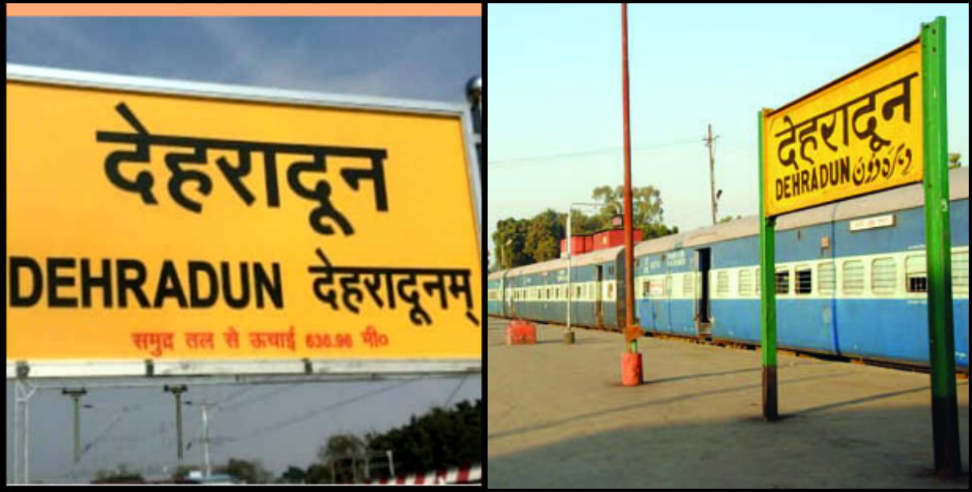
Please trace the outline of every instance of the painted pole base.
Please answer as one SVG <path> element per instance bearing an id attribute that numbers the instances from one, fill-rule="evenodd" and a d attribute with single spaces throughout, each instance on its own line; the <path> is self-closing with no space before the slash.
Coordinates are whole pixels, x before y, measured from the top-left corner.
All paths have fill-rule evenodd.
<path id="1" fill-rule="evenodd" d="M 572 331 L 568 331 L 564 333 L 563 338 L 565 344 L 574 344 L 575 342 L 575 333 Z"/>
<path id="2" fill-rule="evenodd" d="M 506 345 L 532 344 L 536 344 L 536 331 L 534 325 L 528 322 L 520 320 L 513 320 L 506 326 Z"/>
<path id="3" fill-rule="evenodd" d="M 636 386 L 642 384 L 642 356 L 640 352 L 634 353 L 626 351 L 622 355 L 621 363 L 622 383 L 623 386 Z"/>
<path id="4" fill-rule="evenodd" d="M 763 366 L 762 375 L 762 390 L 763 418 L 767 421 L 773 421 L 778 420 L 777 397 L 777 367 L 773 366 Z"/>

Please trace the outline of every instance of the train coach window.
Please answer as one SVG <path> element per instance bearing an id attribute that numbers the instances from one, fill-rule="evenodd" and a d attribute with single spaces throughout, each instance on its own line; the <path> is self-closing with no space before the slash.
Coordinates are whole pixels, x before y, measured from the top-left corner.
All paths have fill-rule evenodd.
<path id="1" fill-rule="evenodd" d="M 889 257 L 872 260 L 871 279 L 872 292 L 875 294 L 890 294 L 894 293 L 896 285 L 896 264 L 894 258 Z"/>
<path id="2" fill-rule="evenodd" d="M 821 295 L 832 295 L 835 288 L 835 272 L 833 262 L 823 262 L 818 264 L 818 290 Z"/>
<path id="3" fill-rule="evenodd" d="M 967 295 L 969 291 L 968 251 L 962 252 L 954 252 L 952 258 L 953 294 L 962 294 Z"/>
<path id="4" fill-rule="evenodd" d="M 683 277 L 683 296 L 691 298 L 694 297 L 694 273 L 686 273 Z"/>
<path id="5" fill-rule="evenodd" d="M 717 273 L 716 292 L 719 297 L 723 297 L 728 295 L 729 291 L 729 276 L 728 272 L 724 271 L 720 271 Z"/>
<path id="6" fill-rule="evenodd" d="M 808 266 L 798 266 L 796 272 L 796 277 L 795 294 L 810 294 L 812 291 L 812 269 Z"/>
<path id="7" fill-rule="evenodd" d="M 906 258 L 905 262 L 906 276 L 906 291 L 912 293 L 923 293 L 927 291 L 926 259 L 924 255 L 913 255 Z"/>
<path id="8" fill-rule="evenodd" d="M 843 294 L 848 294 L 852 295 L 862 293 L 864 288 L 864 269 L 862 260 L 848 260 L 843 263 L 842 268 L 842 290 Z"/>
<path id="9" fill-rule="evenodd" d="M 650 286 L 650 282 L 649 280 L 645 280 L 642 284 L 643 289 L 642 290 L 642 297 L 648 298 L 647 297 L 649 296 Z"/>
<path id="10" fill-rule="evenodd" d="M 667 298 L 671 296 L 672 286 L 672 277 L 668 274 L 664 279 L 664 294 Z"/>
<path id="11" fill-rule="evenodd" d="M 789 270 L 787 269 L 782 270 L 776 271 L 775 276 L 776 294 L 789 294 Z"/>
<path id="12" fill-rule="evenodd" d="M 753 286 L 752 271 L 748 269 L 742 269 L 738 271 L 738 294 L 741 296 L 748 296 L 752 294 Z"/>

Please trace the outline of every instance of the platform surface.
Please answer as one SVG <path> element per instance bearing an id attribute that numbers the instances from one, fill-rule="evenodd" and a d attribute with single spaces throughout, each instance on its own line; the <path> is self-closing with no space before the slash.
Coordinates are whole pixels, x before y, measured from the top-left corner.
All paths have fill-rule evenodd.
<path id="1" fill-rule="evenodd" d="M 701 345 L 675 340 L 639 338 L 638 348 L 644 355 L 644 384 L 633 388 L 620 385 L 623 342 L 621 334 L 577 329 L 575 346 L 563 344 L 563 326 L 537 324 L 537 345 L 505 346 L 503 331 L 508 321 L 489 317 L 487 352 L 488 463 L 486 479 L 489 487 L 782 488 L 969 488 L 969 379 L 958 377 L 957 386 L 963 478 L 948 482 L 932 476 L 933 460 L 930 378 L 929 374 L 778 353 L 780 421 L 769 423 L 761 419 L 761 371 L 759 351 Z"/>

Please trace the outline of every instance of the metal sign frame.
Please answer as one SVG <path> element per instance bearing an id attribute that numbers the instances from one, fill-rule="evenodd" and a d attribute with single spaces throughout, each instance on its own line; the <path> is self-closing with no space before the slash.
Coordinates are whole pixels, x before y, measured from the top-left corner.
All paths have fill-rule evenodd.
<path id="1" fill-rule="evenodd" d="M 460 119 L 474 224 L 477 257 L 482 257 L 481 216 L 481 177 L 477 164 L 476 142 L 471 111 L 467 104 L 335 94 L 124 75 L 32 66 L 7 63 L 7 80 L 11 81 L 211 99 L 295 105 L 337 109 L 345 109 L 455 117 Z M 174 361 L 145 359 L 105 360 L 7 361 L 7 379 L 93 377 L 156 376 L 308 375 L 333 376 L 338 379 L 356 375 L 384 376 L 481 373 L 481 357 L 476 359 L 346 359 L 202 360 Z"/>
<path id="2" fill-rule="evenodd" d="M 942 477 L 956 477 L 962 474 L 956 392 L 951 257 L 951 241 L 949 215 L 950 203 L 947 158 L 946 54 L 945 17 L 940 16 L 930 23 L 922 23 L 919 38 L 921 58 L 923 127 L 921 128 L 923 145 L 924 171 L 922 182 L 924 190 L 925 244 L 928 290 L 929 361 L 931 370 L 933 441 L 936 474 Z M 764 109 L 758 112 L 759 156 L 761 292 L 760 314 L 763 418 L 768 421 L 778 420 L 777 389 L 775 270 L 774 226 L 777 215 L 767 217 L 765 213 L 766 202 L 764 182 L 764 134 L 767 116 L 775 111 Z M 789 106 L 901 51 L 901 47 L 785 106 Z M 826 203 L 832 203 L 852 198 L 848 196 Z"/>

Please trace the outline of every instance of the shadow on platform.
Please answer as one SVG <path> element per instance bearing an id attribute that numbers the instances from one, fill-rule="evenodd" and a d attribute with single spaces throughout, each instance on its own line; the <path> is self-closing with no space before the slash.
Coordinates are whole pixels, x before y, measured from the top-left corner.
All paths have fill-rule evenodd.
<path id="1" fill-rule="evenodd" d="M 534 428 L 490 434 L 487 442 L 520 438 L 522 434 L 570 422 L 565 431 L 574 437 L 499 456 L 489 456 L 486 477 L 490 488 L 526 487 L 611 488 L 615 487 L 670 488 L 968 488 L 969 446 L 968 404 L 959 404 L 961 455 L 965 474 L 957 480 L 942 480 L 933 475 L 932 421 L 929 406 L 858 408 L 852 406 L 908 393 L 929 390 L 924 387 L 884 393 L 795 411 L 771 425 L 758 417 L 710 421 L 686 425 L 625 427 L 583 435 L 584 418 L 643 407 L 650 412 L 652 406 L 672 400 L 660 400 L 567 419 Z M 969 391 L 967 381 L 957 389 Z"/>

